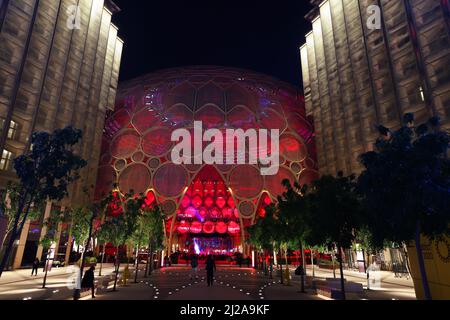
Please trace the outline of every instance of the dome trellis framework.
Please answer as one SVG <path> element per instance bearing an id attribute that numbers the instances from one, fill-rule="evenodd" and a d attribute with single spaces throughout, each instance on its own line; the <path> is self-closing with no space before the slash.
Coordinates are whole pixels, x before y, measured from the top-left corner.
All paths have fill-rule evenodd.
<path id="1" fill-rule="evenodd" d="M 303 97 L 291 86 L 268 76 L 245 70 L 220 67 L 188 67 L 164 70 L 123 83 L 119 89 L 115 112 L 108 117 L 105 128 L 97 187 L 97 197 L 110 188 L 112 182 L 117 184 L 123 194 L 132 189 L 136 192 L 152 192 L 156 201 L 165 209 L 170 228 L 170 242 L 179 225 L 182 233 L 188 233 L 193 221 L 202 223 L 201 209 L 207 211 L 207 219 L 219 223 L 218 229 L 223 233 L 224 223 L 237 222 L 241 229 L 241 237 L 245 237 L 244 228 L 254 222 L 263 204 L 269 198 L 273 201 L 282 190 L 281 183 L 283 179 L 296 179 L 303 183 L 309 182 L 318 176 L 312 123 L 305 115 Z M 173 144 L 170 140 L 171 132 L 178 128 L 192 129 L 194 121 L 202 121 L 205 129 L 280 129 L 280 172 L 275 176 L 261 176 L 257 165 L 175 165 L 171 162 L 170 153 Z M 191 193 L 199 179 L 204 191 L 210 183 L 214 185 L 214 194 L 197 197 Z M 197 216 L 190 217 L 187 211 L 196 212 Z M 223 185 L 223 192 L 218 192 L 217 185 Z M 198 231 L 199 226 L 197 222 L 193 230 Z M 215 208 L 208 207 L 211 201 Z"/>

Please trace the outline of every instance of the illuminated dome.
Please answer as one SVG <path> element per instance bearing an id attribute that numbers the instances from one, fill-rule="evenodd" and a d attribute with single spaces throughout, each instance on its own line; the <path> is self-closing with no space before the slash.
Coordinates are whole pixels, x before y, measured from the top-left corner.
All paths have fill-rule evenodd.
<path id="1" fill-rule="evenodd" d="M 115 182 L 123 194 L 130 191 L 148 194 L 149 202 L 157 201 L 174 224 L 168 223 L 171 233 L 186 234 L 240 234 L 239 229 L 251 224 L 258 216 L 264 214 L 264 207 L 284 191 L 281 183 L 282 179 L 298 180 L 302 183 L 307 183 L 318 177 L 312 124 L 305 116 L 304 100 L 294 87 L 268 76 L 250 71 L 232 68 L 208 67 L 189 67 L 163 70 L 120 84 L 115 112 L 108 117 L 105 128 L 96 193 L 98 197 L 109 192 Z M 180 128 L 192 129 L 194 121 L 202 121 L 204 129 L 213 128 L 223 129 L 230 128 L 280 129 L 280 170 L 276 176 L 262 176 L 257 165 L 175 165 L 170 160 L 170 152 L 174 144 L 170 141 L 172 130 Z"/>

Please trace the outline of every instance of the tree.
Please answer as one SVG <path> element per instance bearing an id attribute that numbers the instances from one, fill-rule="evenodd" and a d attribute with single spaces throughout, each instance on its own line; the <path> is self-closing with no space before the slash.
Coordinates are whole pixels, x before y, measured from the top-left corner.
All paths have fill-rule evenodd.
<path id="1" fill-rule="evenodd" d="M 51 210 L 50 214 L 44 222 L 44 226 L 46 227 L 46 232 L 44 237 L 39 241 L 43 248 L 43 250 L 47 252 L 46 256 L 45 267 L 45 276 L 44 276 L 42 288 L 45 288 L 46 284 L 48 269 L 48 259 L 49 251 L 52 245 L 57 241 L 59 236 L 58 231 L 60 223 L 64 221 L 64 215 L 58 210 Z"/>
<path id="2" fill-rule="evenodd" d="M 340 267 L 341 289 L 343 299 L 345 299 L 345 284 L 342 261 L 342 248 L 347 248 L 351 246 L 355 238 L 355 230 L 359 229 L 363 222 L 361 219 L 361 208 L 360 201 L 355 191 L 355 176 L 346 177 L 340 172 L 337 177 L 326 175 L 313 182 L 306 196 L 311 214 L 308 217 L 309 231 L 306 238 L 307 242 L 313 245 L 321 246 L 324 245 L 330 248 L 337 246 L 337 255 Z"/>
<path id="3" fill-rule="evenodd" d="M 134 196 L 132 191 L 129 193 L 124 196 L 120 195 L 119 192 L 114 192 L 114 199 L 119 201 L 122 211 L 117 213 L 117 215 L 113 215 L 106 217 L 105 221 L 99 230 L 99 234 L 102 239 L 108 239 L 116 248 L 116 255 L 115 259 L 116 263 L 114 289 L 115 292 L 117 283 L 120 266 L 119 249 L 119 245 L 124 245 L 130 238 L 136 230 L 138 217 L 144 203 L 144 197 L 142 194 L 138 196 Z"/>
<path id="4" fill-rule="evenodd" d="M 78 244 L 81 245 L 85 244 L 88 239 L 89 235 L 90 220 L 92 216 L 92 210 L 87 206 L 83 206 L 72 209 L 68 211 L 68 218 L 70 222 L 71 227 L 71 232 L 73 240 Z"/>
<path id="5" fill-rule="evenodd" d="M 146 277 L 148 273 L 149 269 L 150 260 L 154 249 L 159 249 L 163 247 L 164 242 L 164 238 L 163 221 L 164 217 L 162 212 L 159 206 L 155 205 L 149 207 L 144 207 L 141 213 L 138 218 L 136 231 L 132 234 L 132 239 L 135 244 L 137 244 L 138 249 L 142 244 L 147 243 L 148 245 L 148 254 L 145 272 L 144 276 Z M 137 280 L 137 275 L 138 263 L 137 261 L 136 266 L 135 283 Z M 136 259 L 138 259 L 138 253 L 136 253 Z"/>
<path id="6" fill-rule="evenodd" d="M 295 181 L 293 186 L 289 180 L 284 180 L 282 183 L 286 190 L 282 195 L 278 197 L 278 212 L 279 210 L 278 220 L 283 227 L 281 231 L 285 241 L 298 248 L 299 248 L 302 256 L 302 262 L 303 270 L 306 270 L 304 255 L 304 247 L 308 236 L 310 232 L 310 227 L 307 222 L 309 218 L 309 207 L 305 195 L 307 192 L 307 186 L 301 186 Z M 305 272 L 302 272 L 301 277 L 301 292 L 305 292 Z"/>
<path id="7" fill-rule="evenodd" d="M 15 218 L 17 211 L 17 207 L 20 196 L 20 185 L 12 182 L 8 182 L 6 189 L 1 199 L 0 206 L 0 215 L 3 215 L 6 219 L 6 229 L 2 239 L 0 239 L 0 244 L 3 244 L 7 240 L 13 229 Z M 35 203 L 30 209 L 28 215 L 28 219 L 33 220 L 38 220 L 43 213 L 43 207 L 44 203 Z M 19 219 L 19 226 L 24 219 L 24 214 L 22 213 Z"/>
<path id="8" fill-rule="evenodd" d="M 290 240 L 289 236 L 286 232 L 285 227 L 279 219 L 279 211 L 278 206 L 274 204 L 271 204 L 265 208 L 266 212 L 264 218 L 258 220 L 258 221 L 255 225 L 251 226 L 247 229 L 250 236 L 249 242 L 259 247 L 269 249 L 273 252 L 275 260 L 276 251 L 280 250 L 280 254 L 285 253 L 286 264 L 287 262 L 287 245 Z M 283 269 L 282 264 L 280 264 L 281 270 L 280 279 L 283 284 Z M 271 268 L 272 266 L 272 260 L 271 262 Z"/>
<path id="9" fill-rule="evenodd" d="M 102 249 L 100 266 L 99 275 L 100 277 L 102 274 L 103 263 L 105 257 L 106 247 L 108 240 L 107 238 L 103 238 L 108 235 L 100 232 L 102 223 L 103 224 L 107 216 L 115 213 L 114 208 L 117 212 L 117 207 L 113 208 L 115 201 L 117 192 L 112 191 L 106 196 L 104 196 L 100 203 L 101 210 L 99 220 L 100 218 L 99 224 L 100 224 L 96 231 L 96 238 L 98 239 L 99 243 L 103 244 Z M 122 211 L 120 208 L 120 214 Z M 116 184 L 114 187 L 117 188 Z"/>
<path id="10" fill-rule="evenodd" d="M 450 233 L 449 227 L 450 221 L 450 161 L 448 157 L 448 151 L 450 136 L 448 132 L 441 130 L 439 118 L 432 118 L 425 124 L 415 127 L 413 114 L 405 114 L 403 127 L 394 132 L 382 126 L 379 127 L 380 137 L 376 142 L 374 151 L 361 155 L 361 161 L 365 169 L 361 174 L 358 181 L 358 188 L 364 199 L 364 204 L 367 214 L 367 227 L 372 235 L 372 241 L 376 247 L 381 248 L 386 241 L 402 244 L 414 240 L 416 248 L 424 292 L 426 300 L 432 298 L 427 279 L 420 238 L 422 234 L 431 239 Z"/>
<path id="11" fill-rule="evenodd" d="M 272 255 L 276 247 L 275 245 L 276 241 L 275 237 L 276 221 L 274 217 L 274 213 L 276 209 L 274 205 L 271 205 L 265 208 L 266 212 L 265 216 L 257 220 L 255 224 L 247 228 L 247 232 L 249 236 L 247 240 L 250 244 L 254 245 L 258 249 L 268 252 L 269 257 Z M 270 276 L 272 279 L 272 258 L 270 261 Z"/>
<path id="12" fill-rule="evenodd" d="M 0 264 L 0 277 L 11 254 L 15 239 L 19 236 L 29 215 L 30 209 L 33 203 L 40 203 L 48 200 L 53 201 L 59 201 L 68 196 L 68 186 L 79 177 L 78 171 L 87 164 L 85 160 L 75 154 L 72 149 L 74 145 L 78 143 L 82 137 L 82 131 L 70 127 L 66 127 L 68 128 L 55 130 L 52 134 L 45 132 L 38 132 L 33 134 L 31 140 L 32 147 L 30 151 L 21 156 L 17 157 L 14 161 L 14 167 L 20 182 L 19 194 L 17 204 L 17 209 L 14 218 L 14 222 L 10 233 L 10 237 L 4 255 Z"/>

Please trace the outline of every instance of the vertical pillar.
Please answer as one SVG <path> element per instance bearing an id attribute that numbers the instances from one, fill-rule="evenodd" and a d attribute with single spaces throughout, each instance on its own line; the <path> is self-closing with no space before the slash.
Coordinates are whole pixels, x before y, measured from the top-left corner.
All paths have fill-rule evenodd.
<path id="1" fill-rule="evenodd" d="M 43 239 L 45 237 L 47 230 L 46 225 L 45 227 L 45 222 L 50 215 L 52 207 L 52 202 L 48 200 L 44 214 L 43 221 L 42 229 L 41 230 L 39 242 Z M 36 256 L 38 259 L 41 259 L 43 251 L 43 248 L 41 244 L 39 243 L 37 251 Z"/>
<path id="2" fill-rule="evenodd" d="M 73 242 L 72 235 L 72 225 L 69 225 L 68 228 L 69 229 L 68 233 L 68 237 L 66 249 L 65 256 L 65 266 L 68 266 L 70 261 L 70 256 L 72 249 Z"/>
<path id="3" fill-rule="evenodd" d="M 18 245 L 16 251 L 12 268 L 14 270 L 20 268 L 22 263 L 22 260 L 27 239 L 30 225 L 30 220 L 27 220 L 25 223 L 20 236 Z"/>
<path id="4" fill-rule="evenodd" d="M 57 259 L 59 251 L 60 240 L 62 231 L 62 225 L 61 221 L 58 225 L 56 234 L 54 242 L 55 246 L 55 257 L 53 258 Z"/>
<path id="5" fill-rule="evenodd" d="M 58 257 L 60 242 L 62 232 L 63 224 L 61 221 L 59 224 L 58 222 L 57 232 L 55 238 L 55 258 L 57 258 Z M 63 215 L 65 210 L 65 208 L 63 205 L 61 208 L 61 215 Z"/>

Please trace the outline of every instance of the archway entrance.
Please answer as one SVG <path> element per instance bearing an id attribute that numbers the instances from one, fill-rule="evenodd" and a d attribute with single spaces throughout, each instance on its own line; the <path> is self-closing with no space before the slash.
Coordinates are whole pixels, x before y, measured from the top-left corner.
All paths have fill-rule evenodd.
<path id="1" fill-rule="evenodd" d="M 176 214 L 175 223 L 173 227 L 172 250 L 172 262 L 180 264 L 188 263 L 191 254 L 199 254 L 201 264 L 208 254 L 214 255 L 218 263 L 225 264 L 235 264 L 242 249 L 241 222 L 238 210 L 232 193 L 226 184 L 224 177 L 218 172 L 214 166 L 204 166 L 191 182 L 181 200 Z"/>

